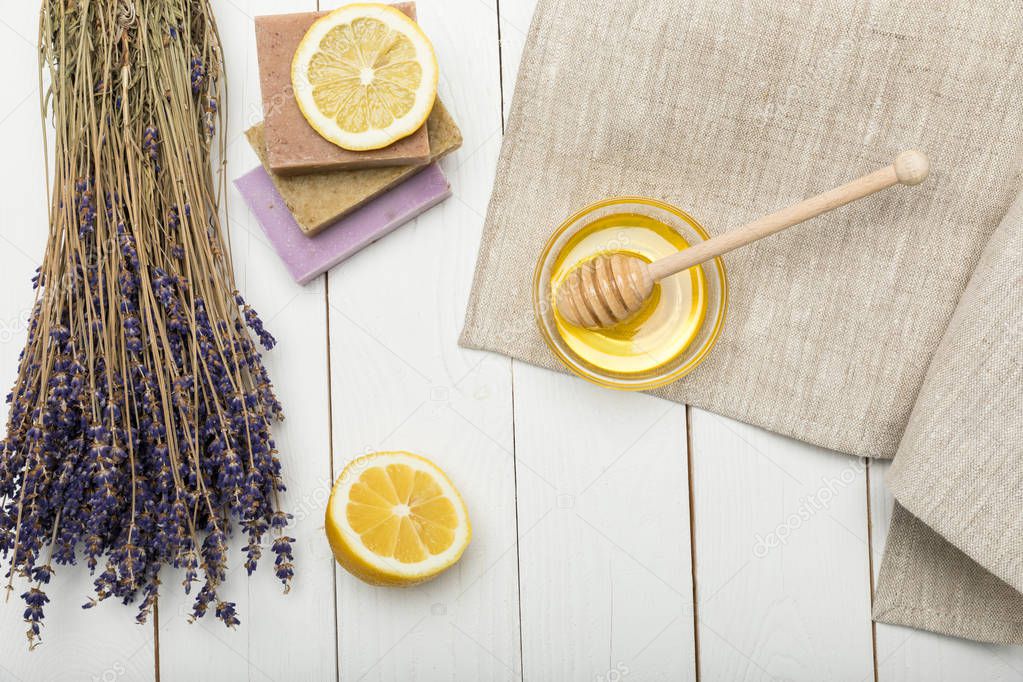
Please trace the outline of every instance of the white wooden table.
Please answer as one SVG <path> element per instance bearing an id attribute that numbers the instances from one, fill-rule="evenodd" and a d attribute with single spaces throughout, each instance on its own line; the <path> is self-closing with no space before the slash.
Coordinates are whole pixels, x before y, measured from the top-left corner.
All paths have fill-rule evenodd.
<path id="1" fill-rule="evenodd" d="M 133 611 L 113 602 L 82 612 L 91 585 L 85 570 L 60 570 L 51 589 L 43 647 L 30 654 L 25 650 L 20 600 L 0 605 L 0 681 L 65 679 L 264 680 L 721 680 L 1023 680 L 1023 649 L 987 646 L 870 622 L 870 597 L 893 503 L 882 482 L 886 466 L 831 453 L 701 411 L 642 395 L 618 394 L 497 356 L 462 350 L 456 346 L 520 56 L 535 0 L 420 0 L 419 19 L 439 52 L 441 96 L 463 129 L 466 145 L 443 164 L 456 196 L 306 287 L 294 285 L 235 191 L 229 197 L 231 233 L 240 285 L 281 343 L 267 360 L 289 418 L 277 431 L 288 487 L 284 505 L 295 513 L 297 575 L 292 593 L 283 597 L 267 564 L 247 579 L 237 552 L 223 597 L 237 602 L 243 625 L 229 631 L 211 618 L 189 626 L 179 577 L 165 570 L 156 623 L 138 627 Z M 332 480 L 351 458 L 378 449 L 408 449 L 428 455 L 449 472 L 467 499 L 475 536 L 460 565 L 433 582 L 407 591 L 368 587 L 335 566 L 324 538 L 322 514 Z M 35 63 L 38 3 L 6 2 L 0 12 L 0 193 L 3 217 L 0 229 L 0 381 L 11 383 L 31 301 L 29 281 L 43 254 L 46 217 Z M 262 118 L 252 22 L 254 15 L 318 9 L 316 0 L 214 0 L 225 45 L 230 90 L 229 171 L 233 179 L 257 164 L 241 132 Z M 377 286 L 387 271 L 404 274 Z"/>

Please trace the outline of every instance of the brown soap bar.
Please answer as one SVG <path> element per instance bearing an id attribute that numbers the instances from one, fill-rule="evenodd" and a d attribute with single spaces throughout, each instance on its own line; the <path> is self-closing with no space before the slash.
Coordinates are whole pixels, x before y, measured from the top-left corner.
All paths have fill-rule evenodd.
<path id="1" fill-rule="evenodd" d="M 291 67 L 295 51 L 311 25 L 327 11 L 256 17 L 255 26 L 269 170 L 281 175 L 298 175 L 332 170 L 427 164 L 430 159 L 430 143 L 426 124 L 411 135 L 381 149 L 368 151 L 345 150 L 322 137 L 306 122 L 295 99 L 291 79 Z M 415 2 L 393 5 L 412 19 L 416 19 Z"/>
<path id="2" fill-rule="evenodd" d="M 306 235 L 314 235 L 365 203 L 420 171 L 423 166 L 405 166 L 337 171 L 288 177 L 274 173 L 269 167 L 265 144 L 265 130 L 261 123 L 246 131 L 247 138 L 267 170 L 279 193 L 301 229 Z M 456 124 L 441 102 L 437 100 L 426 126 L 429 132 L 431 153 L 429 161 L 438 159 L 459 148 L 462 143 L 461 133 Z"/>

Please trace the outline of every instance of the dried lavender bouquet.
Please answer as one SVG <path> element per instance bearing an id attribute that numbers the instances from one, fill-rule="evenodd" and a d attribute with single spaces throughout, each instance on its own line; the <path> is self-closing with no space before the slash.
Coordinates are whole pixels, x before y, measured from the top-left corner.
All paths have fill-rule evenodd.
<path id="1" fill-rule="evenodd" d="M 94 576 L 95 595 L 84 607 L 110 597 L 139 604 L 138 620 L 143 623 L 155 603 L 162 565 L 183 569 L 185 593 L 200 582 L 191 616 L 202 617 L 210 608 L 229 627 L 238 623 L 233 604 L 218 599 L 217 590 L 225 578 L 227 539 L 235 525 L 246 535 L 245 564 L 250 574 L 256 567 L 264 540 L 273 536 L 276 573 L 287 589 L 292 576 L 291 538 L 282 535 L 289 517 L 279 509 L 278 493 L 284 489 L 270 424 L 283 417 L 255 341 L 269 351 L 275 341 L 237 292 L 218 211 L 226 180 L 212 171 L 226 151 L 215 130 L 221 122 L 222 49 L 208 0 L 43 0 L 40 28 L 41 77 L 51 82 L 43 105 L 56 130 L 47 251 L 34 283 L 36 299 L 10 402 L 6 438 L 0 447 L 0 553 L 9 565 L 7 591 L 24 582 L 29 645 L 39 642 L 46 598 L 44 588 L 57 566 L 84 561 Z"/>

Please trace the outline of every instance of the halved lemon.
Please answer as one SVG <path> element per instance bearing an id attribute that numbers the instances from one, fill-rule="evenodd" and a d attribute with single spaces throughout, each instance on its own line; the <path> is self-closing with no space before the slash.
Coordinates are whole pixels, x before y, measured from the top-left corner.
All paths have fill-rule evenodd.
<path id="1" fill-rule="evenodd" d="M 326 510 L 326 532 L 336 560 L 353 575 L 371 584 L 405 586 L 423 582 L 436 576 L 459 560 L 471 540 L 471 529 L 467 510 L 457 490 L 445 474 L 428 459 L 406 452 L 378 452 L 359 458 L 348 464 L 334 485 Z"/>
<path id="2" fill-rule="evenodd" d="M 292 62 L 292 83 L 296 99 L 305 118 L 320 135 L 343 148 L 351 150 L 379 149 L 413 133 L 424 124 L 434 105 L 438 78 L 438 67 L 432 44 L 415 22 L 395 8 L 380 4 L 353 4 L 342 7 L 319 19 L 312 25 L 297 49 Z"/>

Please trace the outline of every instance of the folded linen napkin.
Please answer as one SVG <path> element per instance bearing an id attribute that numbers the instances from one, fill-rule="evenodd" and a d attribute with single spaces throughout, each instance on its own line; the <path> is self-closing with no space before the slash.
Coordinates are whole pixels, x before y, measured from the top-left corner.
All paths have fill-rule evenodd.
<path id="1" fill-rule="evenodd" d="M 977 639 L 1023 643 L 1023 579 L 1017 534 L 999 542 L 1003 528 L 1020 529 L 1022 321 L 1019 305 L 1019 212 L 1006 212 L 1023 183 L 1023 129 L 1018 94 L 1023 91 L 1023 21 L 1023 7 L 990 0 L 968 3 L 869 2 L 651 3 L 640 0 L 540 0 L 527 41 L 461 342 L 560 370 L 534 328 L 530 295 L 531 271 L 549 234 L 563 219 L 590 202 L 624 193 L 653 196 L 681 206 L 716 234 L 886 164 L 902 149 L 920 148 L 932 157 L 932 177 L 920 188 L 891 190 L 725 256 L 732 301 L 717 347 L 694 373 L 657 393 L 828 448 L 867 457 L 899 457 L 891 482 L 900 504 L 878 587 L 877 618 Z M 941 423 L 943 438 L 928 432 Z"/>
<path id="2" fill-rule="evenodd" d="M 1022 193 L 991 237 L 933 357 L 887 480 L 901 507 L 895 514 L 881 571 L 874 615 L 882 621 L 921 625 L 929 629 L 997 642 L 1023 643 L 1023 325 L 1023 197 Z"/>

